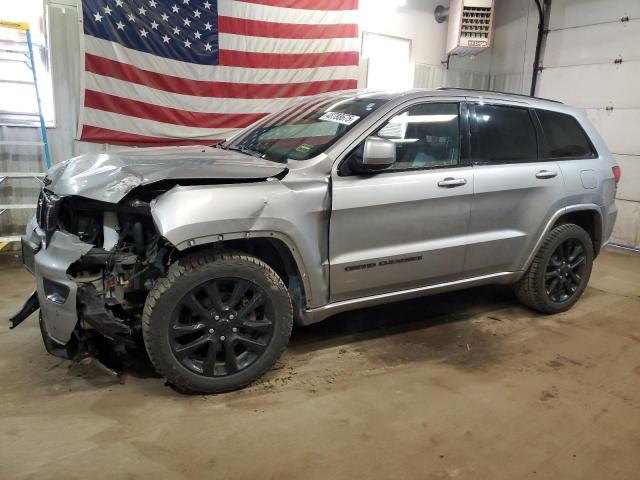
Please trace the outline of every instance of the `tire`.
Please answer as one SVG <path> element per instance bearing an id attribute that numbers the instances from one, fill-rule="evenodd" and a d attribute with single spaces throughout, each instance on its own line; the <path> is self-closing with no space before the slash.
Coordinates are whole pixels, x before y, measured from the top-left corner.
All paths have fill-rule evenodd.
<path id="1" fill-rule="evenodd" d="M 592 239 L 584 229 L 575 224 L 563 224 L 554 228 L 544 240 L 533 261 L 524 275 L 514 286 L 514 292 L 519 301 L 529 308 L 545 314 L 553 314 L 566 311 L 576 303 L 586 288 L 591 273 L 594 256 Z M 572 261 L 572 255 L 581 250 Z"/>
<path id="2" fill-rule="evenodd" d="M 241 388 L 256 380 L 272 367 L 286 348 L 293 326 L 293 309 L 287 289 L 275 271 L 256 257 L 238 253 L 230 254 L 197 253 L 181 259 L 170 266 L 166 276 L 159 279 L 148 295 L 143 312 L 142 327 L 145 346 L 151 361 L 159 374 L 180 391 L 194 393 L 219 393 Z"/>

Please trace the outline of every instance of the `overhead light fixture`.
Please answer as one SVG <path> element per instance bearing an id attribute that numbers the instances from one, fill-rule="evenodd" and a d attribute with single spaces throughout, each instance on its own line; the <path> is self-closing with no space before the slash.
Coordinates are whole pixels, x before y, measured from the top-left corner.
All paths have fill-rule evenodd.
<path id="1" fill-rule="evenodd" d="M 382 10 L 389 12 L 397 10 L 403 7 L 407 6 L 407 0 L 385 0 L 378 2 L 374 2 L 375 5 L 375 9 L 379 11 Z"/>
<path id="2" fill-rule="evenodd" d="M 404 7 L 407 5 L 407 0 L 391 0 L 390 3 L 392 3 L 396 9 Z"/>

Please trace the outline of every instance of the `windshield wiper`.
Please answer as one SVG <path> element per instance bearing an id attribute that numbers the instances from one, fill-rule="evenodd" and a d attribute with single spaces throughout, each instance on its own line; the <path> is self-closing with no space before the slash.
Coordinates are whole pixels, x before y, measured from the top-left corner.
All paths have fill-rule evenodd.
<path id="1" fill-rule="evenodd" d="M 260 152 L 244 146 L 234 146 L 229 146 L 224 149 L 238 151 L 242 153 L 256 157 L 261 159 L 265 159 L 277 163 L 282 163 L 287 164 L 287 156 L 282 156 L 279 158 L 268 158 L 272 155 L 270 152 L 268 157 L 266 152 Z"/>
<path id="2" fill-rule="evenodd" d="M 258 158 L 262 158 L 262 153 L 243 146 L 230 146 L 226 148 L 229 150 L 238 151 L 245 154 L 253 156 Z"/>

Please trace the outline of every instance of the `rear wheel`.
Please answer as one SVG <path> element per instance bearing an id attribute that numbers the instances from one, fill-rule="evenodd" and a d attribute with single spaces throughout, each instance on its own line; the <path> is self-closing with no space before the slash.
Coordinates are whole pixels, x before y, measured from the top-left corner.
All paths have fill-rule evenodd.
<path id="1" fill-rule="evenodd" d="M 158 281 L 148 296 L 143 317 L 143 334 L 147 351 L 158 372 L 179 389 L 192 392 L 215 393 L 241 388 L 256 379 L 273 366 L 288 343 L 293 321 L 292 308 L 287 289 L 276 273 L 267 265 L 255 257 L 239 254 L 197 254 L 183 258 L 171 266 L 167 276 Z"/>
<path id="2" fill-rule="evenodd" d="M 585 290 L 591 273 L 594 255 L 592 240 L 586 231 L 576 224 L 564 224 L 554 228 L 547 236 L 526 273 L 514 286 L 514 290 L 519 300 L 528 307 L 543 313 L 556 313 L 565 311 L 575 304 Z"/>

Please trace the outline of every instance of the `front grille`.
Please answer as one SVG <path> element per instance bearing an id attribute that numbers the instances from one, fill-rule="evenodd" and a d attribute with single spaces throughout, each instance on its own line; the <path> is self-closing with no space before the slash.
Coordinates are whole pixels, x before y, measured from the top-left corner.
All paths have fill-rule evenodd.
<path id="1" fill-rule="evenodd" d="M 37 224 L 42 228 L 43 228 L 44 220 L 43 216 L 44 212 L 45 195 L 44 190 L 41 190 L 37 201 L 36 218 Z"/>
<path id="2" fill-rule="evenodd" d="M 37 202 L 36 219 L 38 224 L 45 234 L 46 243 L 48 243 L 53 234 L 58 227 L 58 218 L 62 197 L 53 194 L 43 189 L 40 194 Z"/>

